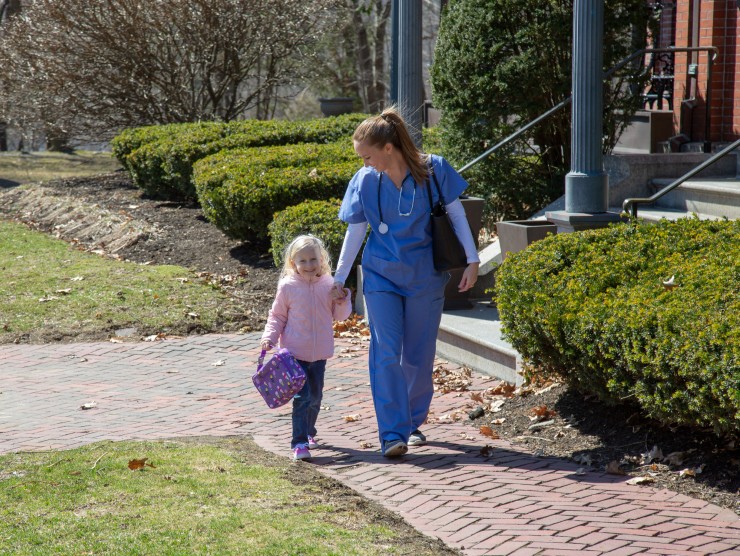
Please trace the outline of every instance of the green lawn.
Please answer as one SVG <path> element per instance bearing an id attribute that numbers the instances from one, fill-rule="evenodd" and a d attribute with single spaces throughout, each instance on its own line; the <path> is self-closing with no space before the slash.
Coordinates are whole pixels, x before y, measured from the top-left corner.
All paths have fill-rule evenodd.
<path id="1" fill-rule="evenodd" d="M 255 447 L 250 441 L 233 439 L 210 445 L 170 441 L 101 443 L 70 451 L 0 455 L 0 554 L 29 555 L 71 554 L 190 555 L 194 554 L 245 555 L 362 555 L 407 553 L 408 545 L 398 546 L 393 529 L 365 512 L 358 495 L 339 497 L 337 504 L 309 479 L 316 471 L 260 451 L 262 460 L 255 465 Z M 129 461 L 144 458 L 155 467 L 129 470 Z M 299 484 L 302 473 L 307 474 L 305 484 Z"/>
<path id="2" fill-rule="evenodd" d="M 69 154 L 54 152 L 33 152 L 29 153 L 11 152 L 0 152 L 0 179 L 21 184 L 55 179 L 94 175 L 114 171 L 122 167 L 110 153 L 103 152 L 77 151 L 73 154 Z"/>
<path id="3" fill-rule="evenodd" d="M 12 341 L 22 335 L 39 336 L 40 340 L 80 335 L 92 337 L 121 328 L 135 327 L 140 334 L 183 333 L 193 330 L 217 331 L 230 318 L 238 315 L 240 310 L 236 303 L 216 288 L 200 282 L 190 270 L 174 266 L 150 266 L 111 260 L 78 250 L 66 243 L 18 224 L 0 221 L 0 270 L 4 279 L 0 282 L 0 343 Z"/>

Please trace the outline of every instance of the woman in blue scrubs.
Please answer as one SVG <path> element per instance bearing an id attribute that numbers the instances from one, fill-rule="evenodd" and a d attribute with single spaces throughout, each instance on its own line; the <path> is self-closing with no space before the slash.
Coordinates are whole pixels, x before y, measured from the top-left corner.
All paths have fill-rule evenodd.
<path id="1" fill-rule="evenodd" d="M 335 274 L 335 288 L 342 288 L 369 226 L 371 231 L 362 256 L 363 290 L 371 334 L 369 361 L 370 381 L 378 425 L 382 453 L 387 457 L 399 457 L 406 453 L 409 446 L 425 444 L 426 438 L 419 429 L 426 420 L 433 394 L 432 370 L 436 349 L 436 338 L 444 302 L 444 289 L 450 273 L 435 271 L 433 264 L 430 210 L 427 182 L 432 171 L 438 183 L 455 231 L 465 250 L 468 264 L 458 285 L 460 292 L 472 288 L 477 279 L 479 260 L 474 241 L 459 198 L 468 184 L 442 157 L 420 153 L 415 145 L 402 118 L 393 107 L 359 124 L 353 135 L 354 148 L 365 164 L 349 182 L 338 217 L 349 224 Z M 431 185 L 433 203 L 438 200 L 437 188 Z"/>

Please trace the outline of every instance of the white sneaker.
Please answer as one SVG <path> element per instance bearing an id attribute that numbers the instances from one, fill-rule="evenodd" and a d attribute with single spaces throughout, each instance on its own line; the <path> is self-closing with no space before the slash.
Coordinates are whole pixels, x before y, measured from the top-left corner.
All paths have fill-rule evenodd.
<path id="1" fill-rule="evenodd" d="M 410 434 L 408 442 L 408 446 L 421 446 L 426 444 L 426 438 L 424 434 L 418 429 L 417 429 Z"/>
<path id="2" fill-rule="evenodd" d="M 313 436 L 309 435 L 308 438 L 308 448 L 311 449 L 315 449 L 319 447 L 319 444 L 318 444 Z"/>

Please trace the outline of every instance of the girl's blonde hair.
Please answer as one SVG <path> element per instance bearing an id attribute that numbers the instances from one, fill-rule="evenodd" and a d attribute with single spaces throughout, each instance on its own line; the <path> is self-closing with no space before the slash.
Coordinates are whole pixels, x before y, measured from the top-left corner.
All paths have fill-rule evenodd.
<path id="1" fill-rule="evenodd" d="M 331 262 L 330 257 L 322 241 L 313 235 L 308 234 L 298 236 L 287 246 L 284 252 L 284 263 L 280 278 L 295 274 L 295 268 L 293 262 L 296 253 L 307 247 L 313 247 L 319 255 L 320 263 L 320 267 L 317 275 L 322 275 L 331 273 Z"/>
<path id="2" fill-rule="evenodd" d="M 414 178 L 417 183 L 424 183 L 428 175 L 428 155 L 423 154 L 417 147 L 412 138 L 403 119 L 394 105 L 383 111 L 380 115 L 371 117 L 359 124 L 353 135 L 353 141 L 366 143 L 374 147 L 382 147 L 389 142 L 400 151 Z"/>

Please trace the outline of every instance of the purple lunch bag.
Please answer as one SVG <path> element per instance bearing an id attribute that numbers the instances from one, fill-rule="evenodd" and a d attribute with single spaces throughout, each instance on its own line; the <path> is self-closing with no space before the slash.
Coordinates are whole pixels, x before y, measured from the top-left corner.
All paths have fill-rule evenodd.
<path id="1" fill-rule="evenodd" d="M 263 366 L 266 350 L 262 350 L 258 362 L 258 369 L 252 377 L 254 385 L 262 396 L 269 407 L 274 409 L 287 403 L 302 389 L 306 381 L 306 373 L 291 353 L 286 348 L 280 348 L 270 358 Z"/>

